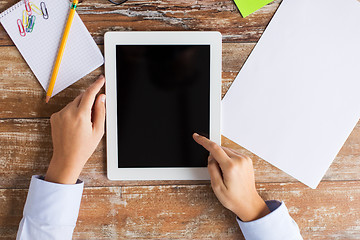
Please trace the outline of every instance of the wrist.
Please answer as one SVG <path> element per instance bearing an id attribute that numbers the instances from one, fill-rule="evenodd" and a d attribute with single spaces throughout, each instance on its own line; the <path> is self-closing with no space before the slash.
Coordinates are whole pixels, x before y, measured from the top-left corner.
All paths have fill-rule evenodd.
<path id="1" fill-rule="evenodd" d="M 62 184 L 75 184 L 81 172 L 82 168 L 82 167 L 74 165 L 66 164 L 66 161 L 56 158 L 53 157 L 48 168 L 45 178 L 45 182 L 46 181 Z"/>
<path id="2" fill-rule="evenodd" d="M 234 212 L 242 221 L 247 222 L 254 221 L 263 217 L 269 214 L 271 212 L 270 211 L 264 200 L 256 193 L 252 199 L 251 197 L 251 201 L 248 202 L 247 206 L 245 206 L 241 209 L 240 209 L 235 212 Z"/>

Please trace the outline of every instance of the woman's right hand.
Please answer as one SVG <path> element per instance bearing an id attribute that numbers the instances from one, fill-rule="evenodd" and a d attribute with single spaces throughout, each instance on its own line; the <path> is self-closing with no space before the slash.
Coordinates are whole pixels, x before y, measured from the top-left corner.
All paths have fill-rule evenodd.
<path id="1" fill-rule="evenodd" d="M 236 214 L 243 222 L 253 221 L 265 216 L 271 212 L 264 201 L 259 195 L 256 190 L 253 166 L 252 161 L 249 157 L 242 155 L 231 149 L 220 146 L 206 138 L 195 133 L 194 132 L 193 137 L 196 142 L 201 145 L 211 153 L 208 159 L 208 168 L 210 175 L 212 188 L 215 194 L 222 205 Z"/>

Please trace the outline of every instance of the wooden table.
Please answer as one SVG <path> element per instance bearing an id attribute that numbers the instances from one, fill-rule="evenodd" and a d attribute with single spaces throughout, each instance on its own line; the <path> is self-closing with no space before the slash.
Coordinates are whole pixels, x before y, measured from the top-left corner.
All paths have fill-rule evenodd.
<path id="1" fill-rule="evenodd" d="M 74 233 L 74 239 L 242 239 L 242 235 L 232 213 L 222 207 L 212 192 L 209 182 L 177 182 L 173 181 L 129 182 L 118 182 L 108 181 L 106 177 L 106 162 L 105 141 L 102 141 L 82 172 L 81 179 L 85 181 L 85 188 L 77 226 Z M 0 27 L 0 162 L 1 167 L 0 182 L 0 239 L 11 239 L 15 238 L 29 184 L 30 178 L 33 174 L 45 174 L 52 152 L 49 119 L 50 115 L 62 108 L 89 85 L 99 74 L 103 73 L 103 68 L 98 69 L 59 94 L 48 104 L 44 104 L 45 93 L 3 28 Z M 103 36 L 106 31 L 196 30 L 219 31 L 223 34 L 223 95 L 227 91 L 238 72 L 263 32 L 281 1 L 274 2 L 246 18 L 242 18 L 231 0 L 185 0 L 181 1 L 163 0 L 150 1 L 132 0 L 121 6 L 114 6 L 105 0 L 84 0 L 78 7 L 79 14 L 100 48 L 103 49 Z M 264 199 L 277 199 L 285 201 L 291 214 L 298 224 L 305 239 L 360 239 L 360 125 L 358 124 L 316 190 L 312 190 L 227 139 L 223 138 L 223 145 L 236 149 L 253 157 L 258 190 Z M 17 0 L 0 0 L 1 11 L 13 5 Z"/>

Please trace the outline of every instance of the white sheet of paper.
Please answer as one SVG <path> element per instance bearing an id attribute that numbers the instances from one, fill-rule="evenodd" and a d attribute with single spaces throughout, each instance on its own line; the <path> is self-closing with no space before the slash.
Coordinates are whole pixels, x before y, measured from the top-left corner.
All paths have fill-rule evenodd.
<path id="1" fill-rule="evenodd" d="M 233 83 L 222 102 L 222 123 L 223 135 L 227 137 L 312 188 L 316 188 L 319 183 L 359 119 L 360 111 L 360 2 L 356 0 L 284 0 L 261 38 Z"/>
<path id="2" fill-rule="evenodd" d="M 36 18 L 34 29 L 32 33 L 28 33 L 24 38 L 20 36 L 17 24 L 17 20 L 22 18 L 22 14 L 25 9 L 24 1 L 19 2 L 9 9 L 4 12 L 0 15 L 0 21 L 44 89 L 46 92 L 48 87 L 65 26 L 70 9 L 70 1 L 66 0 L 32 0 L 31 2 L 40 8 L 40 2 L 45 2 L 48 10 L 49 18 L 46 20 L 41 16 L 33 12 Z M 52 95 L 53 96 L 88 74 L 103 64 L 104 60 L 100 50 L 77 13 L 76 12 L 71 28 Z"/>

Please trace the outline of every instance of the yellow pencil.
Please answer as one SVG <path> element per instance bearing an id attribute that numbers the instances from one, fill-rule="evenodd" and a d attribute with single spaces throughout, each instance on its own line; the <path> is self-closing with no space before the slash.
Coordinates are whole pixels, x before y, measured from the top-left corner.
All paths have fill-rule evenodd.
<path id="1" fill-rule="evenodd" d="M 64 51 L 73 20 L 75 14 L 76 8 L 78 4 L 78 0 L 74 0 L 71 7 L 68 18 L 60 45 L 55 63 L 49 85 L 46 96 L 46 103 L 48 103 L 51 97 L 59 70 Z"/>

